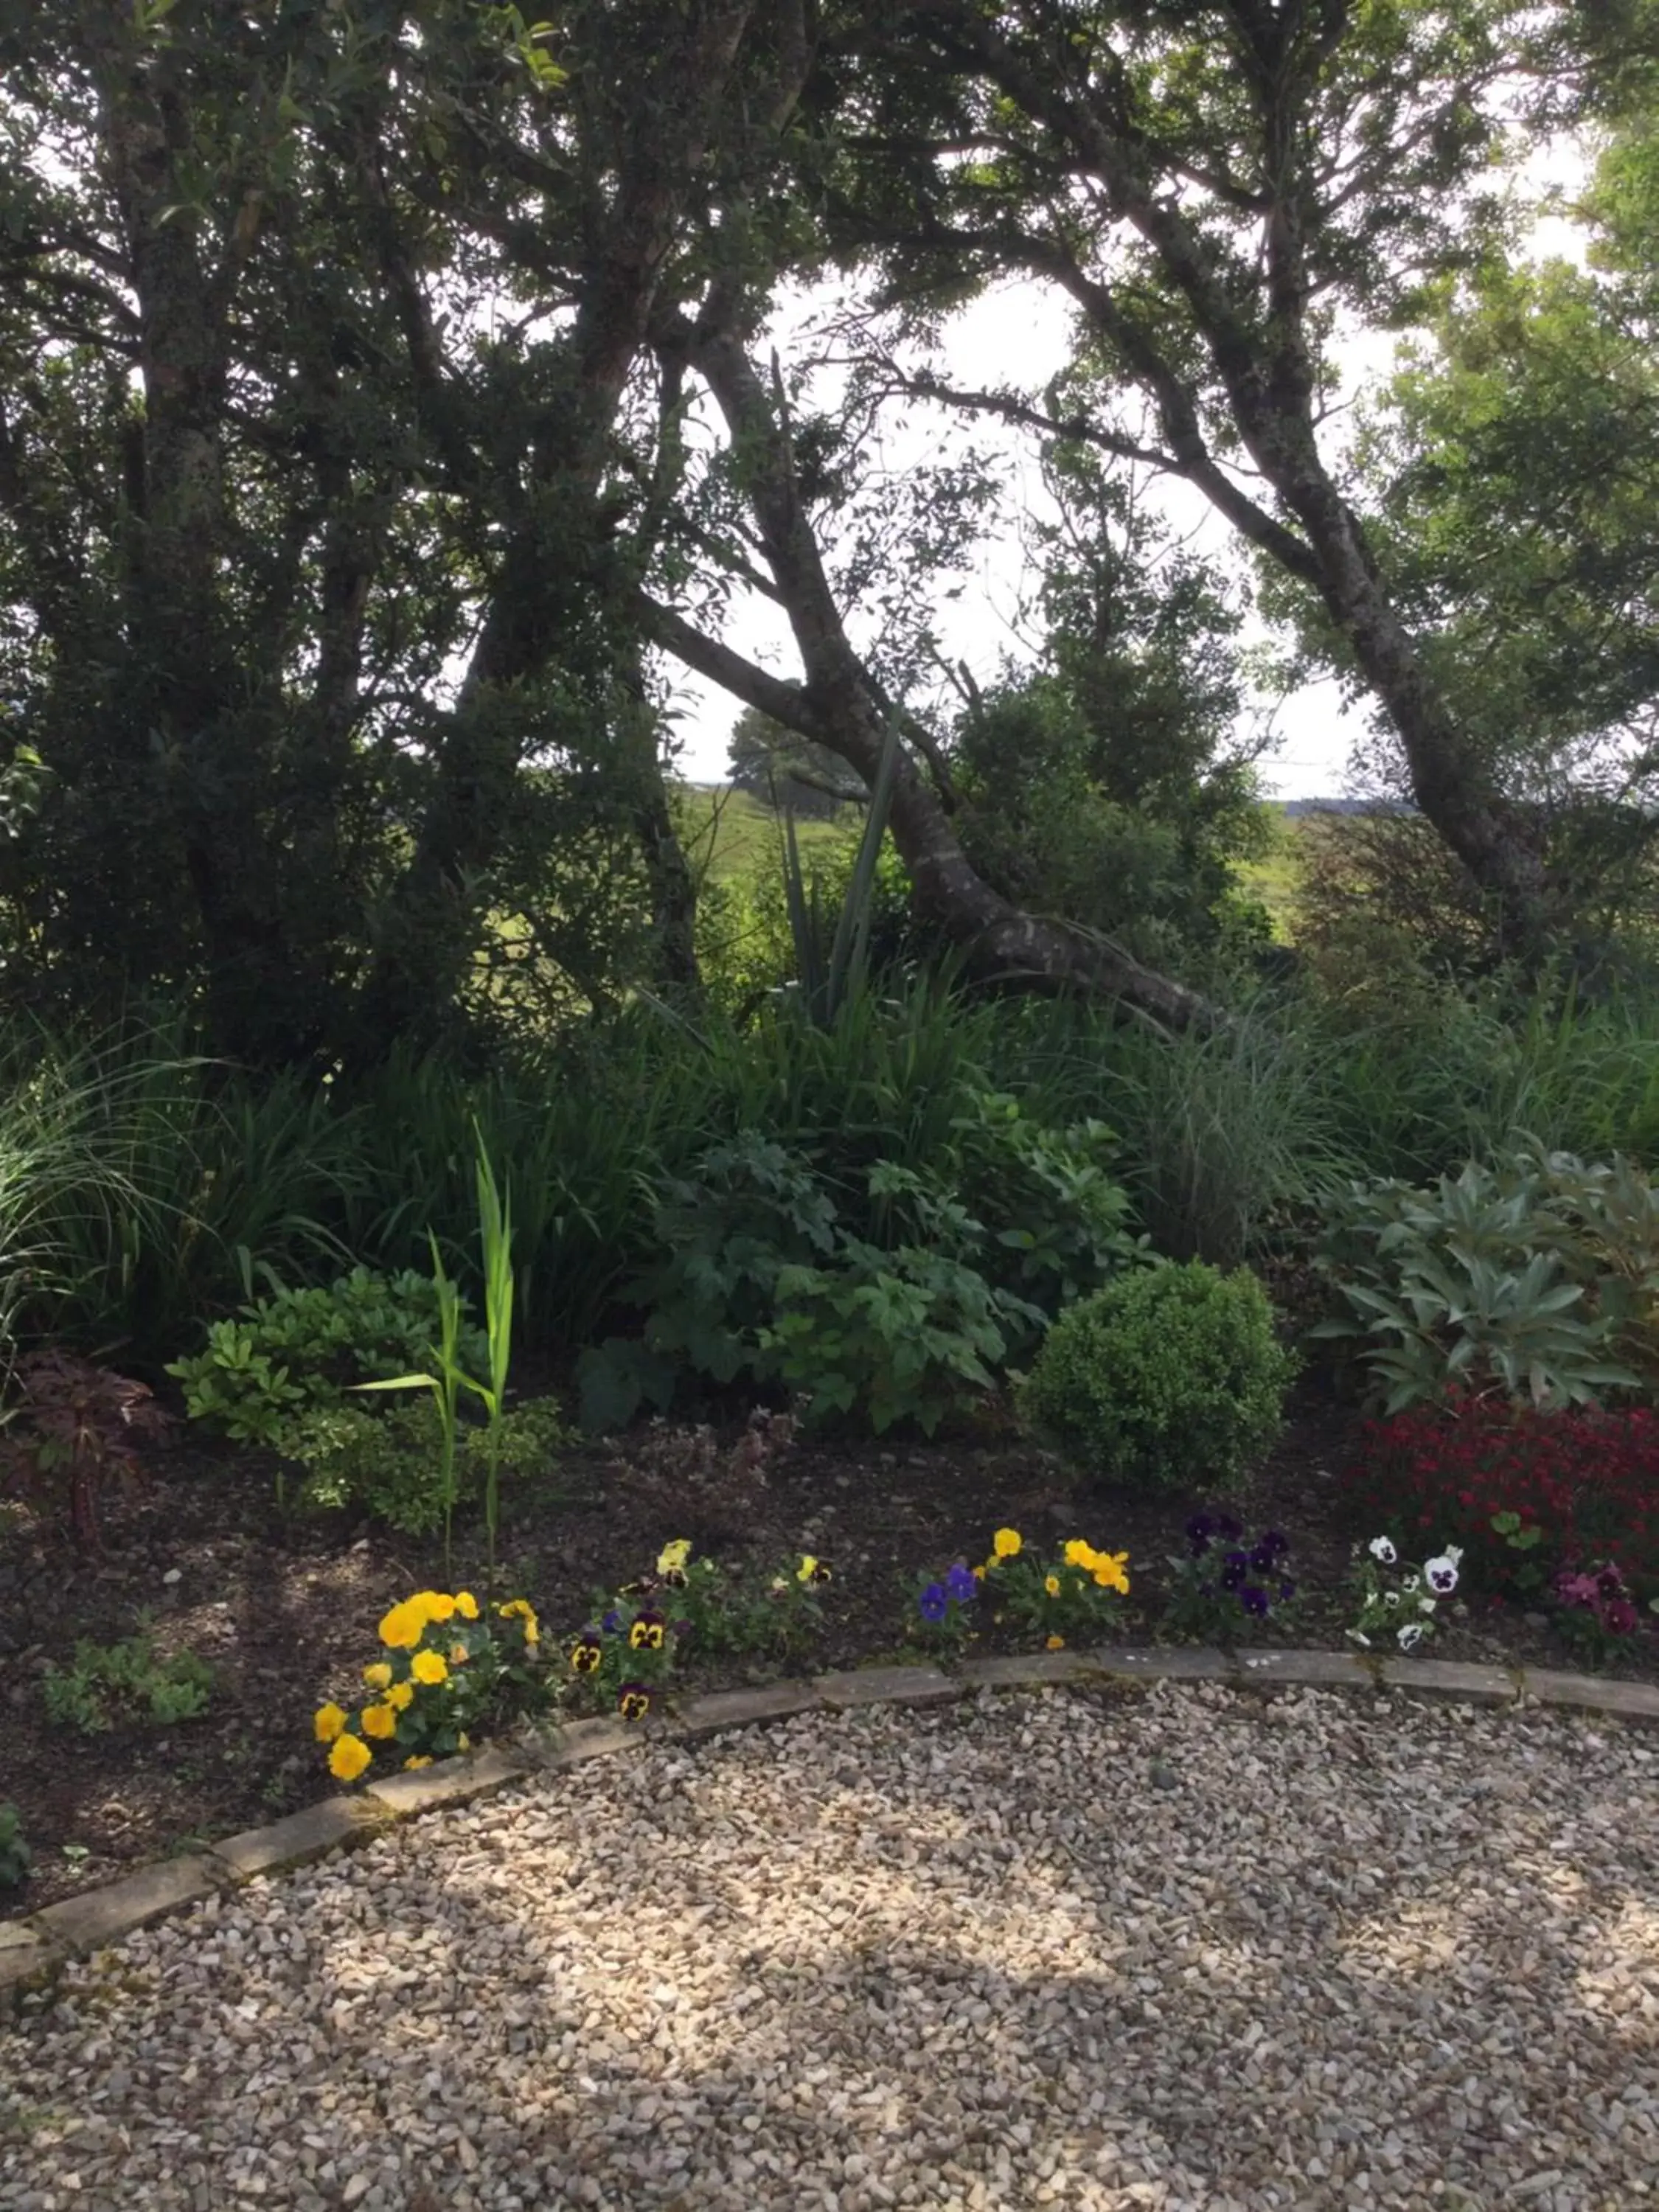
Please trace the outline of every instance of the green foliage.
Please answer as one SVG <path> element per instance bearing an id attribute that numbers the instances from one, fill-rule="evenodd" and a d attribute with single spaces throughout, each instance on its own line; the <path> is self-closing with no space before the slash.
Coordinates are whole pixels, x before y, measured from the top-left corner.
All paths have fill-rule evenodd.
<path id="1" fill-rule="evenodd" d="M 1315 1334 L 1358 1344 L 1372 1392 L 1386 1413 L 1438 1398 L 1449 1389 L 1548 1405 L 1595 1402 L 1605 1390 L 1637 1387 L 1659 1371 L 1655 1321 L 1659 1292 L 1659 1197 L 1644 1172 L 1623 1158 L 1599 1166 L 1533 1145 L 1492 1168 L 1470 1161 L 1459 1176 L 1422 1189 L 1394 1179 L 1357 1186 L 1328 1203 L 1319 1259 L 1347 1312 L 1322 1322 Z"/>
<path id="2" fill-rule="evenodd" d="M 284 1423 L 276 1449 L 306 1470 L 298 1503 L 313 1510 L 352 1509 L 366 1511 L 399 1533 L 424 1536 L 443 1526 L 449 1489 L 445 1469 L 443 1424 L 436 1401 L 428 1395 L 379 1413 L 349 1401 L 312 1407 Z M 493 1431 L 468 1421 L 457 1425 L 453 1493 L 456 1503 L 487 1501 L 491 1473 L 514 1484 L 546 1483 L 573 1438 L 556 1400 L 542 1399 L 505 1409 Z"/>
<path id="3" fill-rule="evenodd" d="M 1267 1449 L 1281 1429 L 1284 1395 L 1295 1372 L 1295 1361 L 1274 1339 L 1273 1310 L 1258 1280 L 1245 1269 L 1226 1274 L 1194 1261 L 1130 1274 L 1066 1310 L 1046 1336 L 1019 1393 L 1022 1413 L 1079 1466 L 1107 1481 L 1165 1487 L 1223 1488 L 1242 1478 Z"/>
<path id="4" fill-rule="evenodd" d="M 763 1374 L 775 1376 L 801 1400 L 805 1418 L 812 1425 L 858 1411 L 878 1435 L 898 1421 L 913 1421 L 930 1436 L 947 1415 L 992 1386 L 1007 1349 L 1010 1322 L 1040 1319 L 1040 1310 L 994 1289 L 975 1268 L 950 1253 L 946 1239 L 972 1236 L 980 1228 L 962 1210 L 940 1204 L 933 1208 L 939 1243 L 908 1245 L 887 1252 L 849 1238 L 838 1246 L 834 1268 L 790 1267 L 780 1270 L 774 1322 L 759 1336 Z"/>
<path id="5" fill-rule="evenodd" d="M 678 1368 L 726 1385 L 742 1376 L 762 1386 L 780 1382 L 802 1397 L 814 1422 L 856 1411 L 878 1431 L 908 1419 L 931 1432 L 951 1410 L 992 1386 L 1002 1362 L 1040 1332 L 1047 1312 L 1140 1256 L 1127 1226 L 1127 1200 L 1103 1165 L 1110 1135 L 1096 1122 L 1060 1131 L 1031 1122 L 1008 1095 L 970 1091 L 949 1125 L 933 1174 L 891 1159 L 861 1160 L 862 1147 L 830 1136 L 811 1155 L 747 1131 L 704 1153 L 693 1175 L 665 1184 L 654 1224 L 662 1257 L 639 1278 L 632 1294 L 648 1313 L 641 1345 L 611 1344 L 584 1360 L 584 1424 L 595 1426 L 627 1419 L 643 1395 L 659 1395 Z M 971 1190 L 989 1218 L 969 1211 L 957 1187 Z"/>
<path id="6" fill-rule="evenodd" d="M 43 1678 L 43 1694 L 48 1715 L 56 1724 L 74 1726 L 85 1735 L 106 1732 L 116 1723 L 146 1719 L 162 1727 L 198 1717 L 207 1709 L 213 1682 L 213 1668 L 188 1650 L 167 1657 L 159 1656 L 148 1633 L 142 1632 L 129 1639 L 106 1646 L 87 1639 L 77 1640 L 73 1664 L 63 1669 L 49 1662 Z"/>
<path id="7" fill-rule="evenodd" d="M 785 811 L 785 889 L 796 961 L 788 1003 L 821 1027 L 832 1028 L 843 1006 L 866 991 L 878 870 L 890 813 L 902 744 L 898 718 L 890 717 L 862 833 L 831 935 L 817 878 L 809 884 L 801 863 L 793 814 Z"/>
<path id="8" fill-rule="evenodd" d="M 204 1352 L 171 1364 L 167 1370 L 183 1383 L 187 1410 L 235 1442 L 280 1448 L 296 1413 L 336 1404 L 345 1389 L 365 1379 L 382 1380 L 426 1360 L 441 1327 L 441 1294 L 434 1280 L 408 1269 L 389 1278 L 361 1265 L 326 1288 L 283 1289 L 244 1305 L 242 1317 L 211 1324 Z M 468 1331 L 463 1357 L 476 1359 L 485 1349 L 483 1338 Z"/>
<path id="9" fill-rule="evenodd" d="M 1058 1009 L 1024 1042 L 1028 1083 L 1041 1085 L 1055 1114 L 1105 1109 L 1118 1133 L 1117 1168 L 1153 1248 L 1176 1258 L 1198 1257 L 1229 1267 L 1267 1249 L 1285 1220 L 1303 1211 L 1353 1165 L 1338 1109 L 1342 1074 L 1339 1048 L 1292 1009 L 1258 1000 L 1241 1006 L 1228 1025 L 1209 1036 L 1193 1031 L 1172 1037 L 1146 1028 L 1115 1027 L 1092 1009 Z"/>
<path id="10" fill-rule="evenodd" d="M 21 1887 L 27 1879 L 33 1856 L 23 1832 L 21 1818 L 14 1803 L 0 1802 L 0 1891 Z"/>

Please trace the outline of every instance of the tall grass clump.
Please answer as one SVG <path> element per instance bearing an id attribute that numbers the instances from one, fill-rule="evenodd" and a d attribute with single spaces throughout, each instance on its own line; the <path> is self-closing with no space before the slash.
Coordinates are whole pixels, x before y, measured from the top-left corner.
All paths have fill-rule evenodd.
<path id="1" fill-rule="evenodd" d="M 1057 1121 L 1091 1114 L 1111 1126 L 1121 1141 L 1118 1170 L 1136 1200 L 1141 1225 L 1165 1255 L 1231 1268 L 1268 1247 L 1281 1224 L 1355 1170 L 1333 1106 L 1329 1048 L 1298 1027 L 1286 1006 L 1261 998 L 1240 1008 L 1229 1023 L 1210 1032 L 1173 1033 L 1075 1004 L 1027 1012 L 1022 1024 L 1020 1062 L 1032 1108 Z"/>
<path id="2" fill-rule="evenodd" d="M 1447 988 L 1360 1026 L 1348 1026 L 1316 1002 L 1301 1010 L 1299 1024 L 1323 1043 L 1334 1124 L 1343 1144 L 1369 1174 L 1421 1181 L 1458 1170 L 1466 1161 L 1496 1162 L 1527 1138 L 1591 1159 L 1620 1152 L 1649 1164 L 1659 1162 L 1659 997 L 1634 988 L 1599 1002 L 1546 982 L 1522 997 L 1474 996 Z"/>

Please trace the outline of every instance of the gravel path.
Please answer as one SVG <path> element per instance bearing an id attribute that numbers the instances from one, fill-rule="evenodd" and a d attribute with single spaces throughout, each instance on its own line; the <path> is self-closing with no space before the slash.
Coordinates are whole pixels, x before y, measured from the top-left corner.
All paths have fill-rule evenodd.
<path id="1" fill-rule="evenodd" d="M 1659 1748 L 1638 1736 L 1563 1720 L 1309 1693 L 1267 1704 L 1221 1689 L 1164 1686 L 1140 1700 L 1073 1692 L 819 1717 L 549 1775 L 494 1800 L 408 1825 L 356 1854 L 216 1900 L 70 1972 L 53 2006 L 0 2036 L 0 2205 L 5 2212 L 356 2206 L 367 2212 L 507 2212 L 507 2208 L 1011 2208 L 1051 2204 L 1085 2212 L 1629 2212 L 1659 2204 Z"/>

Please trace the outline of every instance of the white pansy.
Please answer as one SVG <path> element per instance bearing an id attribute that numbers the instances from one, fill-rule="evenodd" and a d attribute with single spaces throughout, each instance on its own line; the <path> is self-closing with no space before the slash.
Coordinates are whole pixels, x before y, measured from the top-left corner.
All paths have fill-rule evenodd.
<path id="1" fill-rule="evenodd" d="M 1369 1549 L 1372 1557 L 1384 1565 L 1392 1565 L 1396 1562 L 1398 1556 L 1395 1547 L 1390 1540 L 1385 1536 L 1380 1536 L 1370 1540 Z"/>
<path id="2" fill-rule="evenodd" d="M 1438 1595 L 1448 1595 L 1456 1589 L 1459 1578 L 1457 1562 L 1449 1554 L 1443 1554 L 1425 1562 L 1424 1574 L 1431 1589 Z"/>
<path id="3" fill-rule="evenodd" d="M 1398 1632 L 1398 1642 L 1402 1650 L 1409 1650 L 1420 1642 L 1425 1632 L 1423 1624 L 1413 1622 L 1402 1626 Z"/>
<path id="4" fill-rule="evenodd" d="M 1397 1606 L 1400 1602 L 1400 1594 L 1393 1590 L 1389 1590 L 1383 1594 L 1383 1601 L 1386 1606 L 1392 1607 Z"/>

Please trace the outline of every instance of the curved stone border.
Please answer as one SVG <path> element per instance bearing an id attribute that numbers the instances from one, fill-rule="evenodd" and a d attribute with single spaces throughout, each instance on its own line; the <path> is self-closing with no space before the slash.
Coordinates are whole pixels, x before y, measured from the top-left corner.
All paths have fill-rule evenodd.
<path id="1" fill-rule="evenodd" d="M 272 1824 L 147 1867 L 115 1882 L 64 1900 L 21 1921 L 0 1923 L 0 2017 L 22 1996 L 47 1987 L 68 1960 L 98 1951 L 174 1911 L 261 1877 L 283 1872 L 380 1834 L 398 1820 L 480 1797 L 531 1776 L 666 1738 L 692 1739 L 811 1711 L 840 1711 L 878 1705 L 936 1705 L 984 1691 L 1071 1684 L 1152 1686 L 1164 1680 L 1216 1682 L 1267 1692 L 1280 1686 L 1395 1691 L 1493 1707 L 1552 1708 L 1659 1727 L 1659 1686 L 1553 1671 L 1316 1650 L 1240 1651 L 1177 1646 L 1058 1652 L 967 1659 L 950 1671 L 926 1664 L 873 1667 L 687 1698 L 640 1726 L 601 1718 L 527 1730 L 514 1747 L 495 1747 L 369 1784 L 360 1796 L 331 1797 Z"/>

